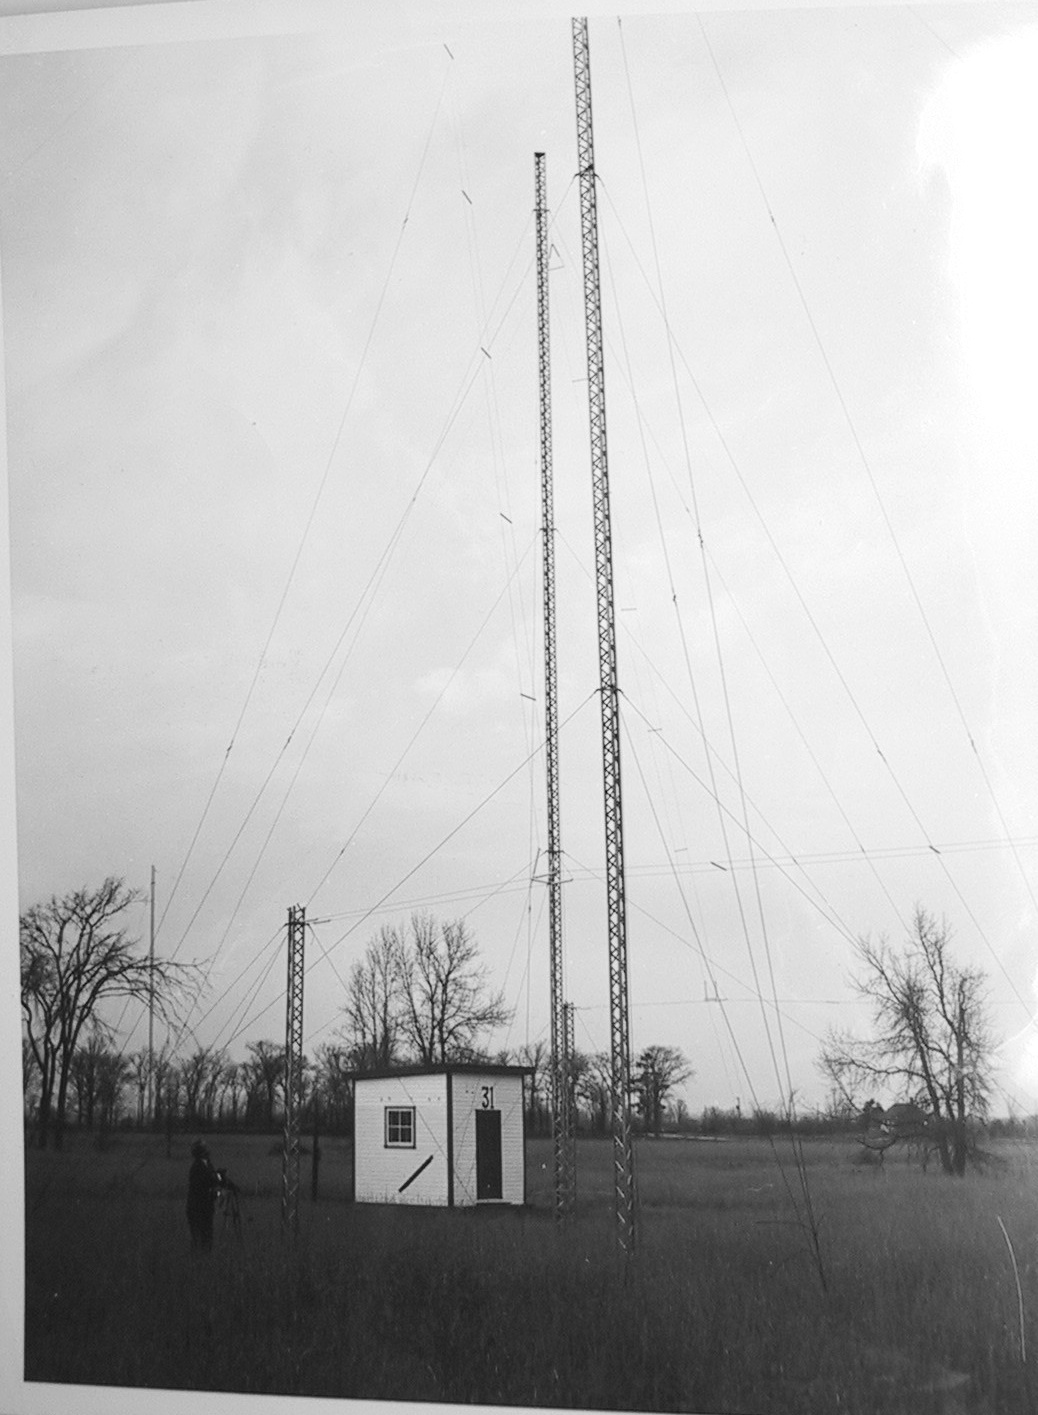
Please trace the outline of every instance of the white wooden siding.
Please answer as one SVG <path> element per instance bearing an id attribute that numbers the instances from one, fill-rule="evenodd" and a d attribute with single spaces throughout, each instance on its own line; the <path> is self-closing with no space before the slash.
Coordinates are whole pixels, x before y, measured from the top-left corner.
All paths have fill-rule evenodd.
<path id="1" fill-rule="evenodd" d="M 446 1075 L 420 1075 L 356 1081 L 355 1088 L 355 1199 L 360 1202 L 382 1202 L 442 1205 L 448 1204 L 448 1144 L 446 1114 Z M 415 1148 L 386 1148 L 385 1143 L 385 1107 L 413 1107 L 415 1112 Z M 399 1188 L 431 1154 L 433 1160 L 402 1194 Z"/>
<path id="2" fill-rule="evenodd" d="M 453 1073 L 452 1080 L 455 1185 L 454 1190 L 454 1205 L 474 1205 L 477 1201 L 476 1172 L 476 1132 L 475 1115 L 484 1102 L 483 1088 L 493 1088 L 493 1108 L 501 1112 L 502 1151 L 502 1201 L 521 1205 L 524 1201 L 524 1177 L 523 1094 L 521 1077 L 488 1073 Z"/>

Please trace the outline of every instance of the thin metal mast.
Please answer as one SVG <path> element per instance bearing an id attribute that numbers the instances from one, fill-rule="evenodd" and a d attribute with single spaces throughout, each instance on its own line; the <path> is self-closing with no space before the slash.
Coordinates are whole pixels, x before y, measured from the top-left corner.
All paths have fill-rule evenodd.
<path id="1" fill-rule="evenodd" d="M 299 1125 L 302 1096 L 302 1053 L 305 910 L 304 906 L 295 906 L 288 909 L 287 952 L 287 990 L 285 1068 L 285 1114 L 283 1164 L 282 1220 L 283 1226 L 298 1230 L 300 1151 Z"/>
<path id="2" fill-rule="evenodd" d="M 543 551 L 543 593 L 545 684 L 548 857 L 547 881 L 549 910 L 553 1144 L 555 1213 L 560 1221 L 572 1214 L 575 1202 L 576 1174 L 572 1108 L 567 1078 L 570 1067 L 564 1009 L 563 930 L 561 886 L 561 842 L 556 647 L 554 527 L 548 277 L 549 255 L 545 153 L 535 153 L 536 230 L 537 244 L 537 299 L 540 454 Z"/>
<path id="3" fill-rule="evenodd" d="M 580 195 L 594 521 L 598 638 L 605 809 L 606 878 L 608 914 L 612 1119 L 614 1162 L 615 1212 L 619 1245 L 626 1256 L 633 1254 L 635 1214 L 634 1164 L 630 1108 L 630 1052 L 626 912 L 622 822 L 619 711 L 605 405 L 604 369 L 595 166 L 594 161 L 590 66 L 587 18 L 572 19 L 575 80 L 579 185 Z"/>
<path id="4" fill-rule="evenodd" d="M 147 1113 L 146 1122 L 149 1126 L 154 1118 L 154 1090 L 153 1086 L 154 1070 L 154 1008 L 155 998 L 154 979 L 155 957 L 155 903 L 156 869 L 152 864 L 150 880 L 149 974 L 148 1066 L 147 1077 Z"/>

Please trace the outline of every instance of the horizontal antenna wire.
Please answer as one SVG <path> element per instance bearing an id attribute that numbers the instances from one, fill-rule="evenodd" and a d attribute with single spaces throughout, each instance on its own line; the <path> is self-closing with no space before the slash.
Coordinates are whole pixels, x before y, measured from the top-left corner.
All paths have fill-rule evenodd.
<path id="1" fill-rule="evenodd" d="M 778 1005 L 753 988 L 742 978 L 719 962 L 704 948 L 693 926 L 694 943 L 631 897 L 628 901 L 630 907 L 691 952 L 697 954 L 712 974 L 720 974 L 747 991 L 747 998 L 728 1000 L 752 1002 L 756 1007 L 762 1001 L 777 1011 Z M 786 1020 L 816 1042 L 821 1043 L 823 1038 L 789 1014 L 782 1014 Z M 600 881 L 604 872 L 582 864 L 567 850 L 565 856 L 579 868 Z M 581 1010 L 597 1010 L 594 1008 L 585 1008 Z M 724 999 L 709 999 L 716 1002 Z"/>
<path id="2" fill-rule="evenodd" d="M 505 584 L 499 592 L 444 684 L 389 772 L 385 780 L 357 821 L 351 833 L 316 886 L 311 890 L 307 900 L 308 906 L 326 882 L 342 857 L 352 844 L 364 823 L 387 789 L 424 729 L 454 682 L 476 644 L 519 573 L 536 540 L 534 536 L 512 570 Z"/>
<path id="3" fill-rule="evenodd" d="M 712 411 L 692 370 L 680 347 L 675 344 L 683 366 L 695 388 L 711 427 L 730 464 L 775 556 L 837 679 L 875 751 L 887 772 L 895 789 L 930 849 L 938 856 L 941 869 L 987 950 L 1036 1027 L 1038 1023 L 1031 1006 L 1022 995 L 995 950 L 983 927 L 948 869 L 892 765 L 880 745 L 842 670 L 822 632 L 746 481 L 740 466 Z M 653 299 L 656 295 L 639 263 L 639 269 Z"/>
<path id="4" fill-rule="evenodd" d="M 848 940 L 853 943 L 856 937 L 849 927 L 828 904 L 823 908 L 789 873 L 778 857 L 772 855 L 746 828 L 747 839 L 757 846 L 771 865 L 778 869 L 789 882 L 822 917 Z M 722 813 L 731 818 L 736 825 L 743 828 L 735 814 L 716 794 L 709 785 L 670 743 L 662 730 L 653 733 L 684 769 L 715 802 Z M 645 714 L 625 693 L 624 699 L 647 726 L 651 725 Z M 802 869 L 795 856 L 789 855 L 790 859 Z M 809 880 L 812 887 L 820 894 L 817 886 Z M 781 843 L 781 837 L 769 827 Z"/>
<path id="5" fill-rule="evenodd" d="M 627 636 L 642 655 L 646 662 L 688 719 L 699 733 L 703 735 L 703 728 L 693 720 L 647 652 L 640 644 L 629 627 L 624 626 Z M 735 824 L 739 825 L 738 819 L 731 810 L 722 803 L 719 793 L 700 777 L 670 744 L 666 743 L 668 750 L 693 777 L 711 799 L 717 803 L 721 811 L 731 817 Z M 790 876 L 790 881 L 830 923 L 835 923 L 836 929 L 852 942 L 854 937 L 849 927 L 835 916 L 829 917 Z M 824 899 L 818 886 L 806 873 L 802 862 L 809 857 L 788 852 L 785 858 L 804 875 L 812 889 Z M 788 849 L 775 827 L 770 824 L 751 797 L 746 798 L 760 820 L 784 849 Z M 734 774 L 721 757 L 710 744 L 704 734 L 702 738 L 709 759 L 714 758 L 727 775 L 734 780 Z M 736 862 L 729 854 L 726 872 L 731 873 L 737 868 L 750 868 L 753 862 L 749 860 Z M 645 713 L 635 705 L 628 694 L 627 700 L 655 735 L 660 735 L 660 730 L 651 726 Z M 764 851 L 765 857 L 769 864 L 787 873 L 780 858 L 770 852 Z M 568 542 L 560 535 L 560 540 L 584 572 L 588 573 Z M 719 867 L 716 861 L 704 862 L 704 868 L 715 870 Z M 759 841 L 752 837 L 754 843 L 763 848 Z M 633 872 L 637 872 L 637 867 L 633 867 Z"/>
<path id="6" fill-rule="evenodd" d="M 350 389 L 307 520 L 300 538 L 264 644 L 218 772 L 162 913 L 156 933 L 160 931 L 198 838 L 249 706 L 307 541 L 363 374 L 392 278 L 428 154 L 431 141 L 443 102 L 450 71 L 447 67 L 399 230 Z M 183 936 L 172 957 L 184 941 Z"/>
<path id="7" fill-rule="evenodd" d="M 355 838 L 364 821 L 371 812 L 389 785 L 393 776 L 407 756 L 421 732 L 429 721 L 474 646 L 490 621 L 507 590 L 507 585 L 500 592 L 470 641 L 462 656 L 448 680 L 441 689 L 437 697 L 401 754 L 389 775 L 361 817 L 347 842 L 342 848 L 316 889 L 311 892 L 310 899 L 327 879 L 342 855 Z M 285 793 L 280 806 L 255 863 L 229 922 L 211 959 L 206 975 L 206 981 L 210 975 L 218 953 L 226 939 L 234 917 L 243 900 L 245 892 L 255 873 L 263 853 L 287 801 L 290 792 L 299 774 L 306 753 L 300 761 Z M 533 543 L 532 540 L 522 558 L 512 574 L 517 574 Z M 225 996 L 230 987 L 235 984 L 230 984 L 221 996 Z M 307 750 L 314 739 L 312 734 Z M 201 1025 L 200 1021 L 196 1026 Z"/>
<path id="8" fill-rule="evenodd" d="M 901 546 L 863 446 L 774 213 L 701 16 L 697 14 L 697 22 L 749 165 L 832 387 L 903 573 L 973 755 L 1008 841 L 1009 831 L 1000 803 L 982 759 Z M 977 919 L 945 865 L 944 873 L 993 958 L 1015 991 L 1015 986 Z M 1032 904 L 1038 913 L 1038 899 L 1014 848 L 1013 858 Z M 1022 1005 L 1032 1011 L 1029 1003 L 1018 993 Z"/>
<path id="9" fill-rule="evenodd" d="M 227 747 L 167 899 L 155 931 L 157 937 L 175 897 L 210 810 L 253 695 L 328 480 L 333 462 L 364 371 L 401 247 L 443 102 L 450 71 L 448 66 L 444 76 L 398 233 L 346 403 L 314 498 L 268 632 Z M 216 874 L 202 897 L 170 958 L 175 959 L 259 799 L 259 795 L 227 850 Z M 291 733 L 259 792 L 263 792 L 292 737 Z M 125 1003 L 115 1029 L 121 1028 L 127 1005 Z M 130 1036 L 140 1024 L 140 1017 Z"/>
<path id="10" fill-rule="evenodd" d="M 468 369 L 429 458 L 347 622 L 319 674 L 290 731 L 194 912 L 172 956 L 176 957 L 208 896 L 226 865 L 233 850 L 277 769 L 354 621 L 361 615 L 360 630 L 388 569 L 389 563 L 402 537 L 403 531 L 435 462 L 481 371 L 477 354 L 470 357 Z M 496 338 L 513 307 L 523 283 L 520 279 L 491 336 Z M 516 263 L 514 253 L 508 271 Z M 339 677 L 345 666 L 344 662 L 339 668 Z M 286 797 L 277 813 L 284 809 Z M 296 769 L 297 776 L 303 762 Z M 516 246 L 521 249 L 522 240 Z"/>
<path id="11" fill-rule="evenodd" d="M 480 908 L 502 893 L 509 892 L 509 888 L 519 877 L 532 875 L 534 869 L 527 863 L 525 863 L 506 880 L 490 888 L 468 909 L 458 917 L 462 920 L 468 919 Z M 332 1025 L 333 1018 L 319 1025 L 308 1034 L 305 1040 L 308 1042 Z M 394 913 L 427 901 L 401 901 L 393 906 Z M 314 920 L 319 924 L 333 921 L 340 916 L 329 916 L 330 918 Z M 525 894 L 529 888 L 529 881 L 525 879 L 520 887 Z"/>
<path id="12" fill-rule="evenodd" d="M 411 878 L 485 808 L 518 774 L 526 769 L 530 761 L 544 748 L 542 741 L 524 758 L 448 832 L 365 912 L 335 940 L 331 947 L 336 948 L 358 929 L 391 898 L 402 885 Z M 561 722 L 560 727 L 565 727 L 598 695 L 595 689 Z M 276 1004 L 273 1000 L 252 1017 L 239 1030 L 239 1034 Z M 312 959 L 306 966 L 305 972 L 309 973 L 315 965 Z M 325 950 L 323 957 L 328 958 L 328 954 Z"/>

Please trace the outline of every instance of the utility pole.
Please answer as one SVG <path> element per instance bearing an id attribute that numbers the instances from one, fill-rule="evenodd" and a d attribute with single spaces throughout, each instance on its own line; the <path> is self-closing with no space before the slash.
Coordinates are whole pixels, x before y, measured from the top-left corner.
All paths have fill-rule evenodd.
<path id="1" fill-rule="evenodd" d="M 548 898 L 549 909 L 551 1038 L 551 1074 L 555 1215 L 560 1222 L 572 1214 L 575 1201 L 576 1174 L 572 1111 L 566 1078 L 569 1070 L 565 1022 L 561 880 L 561 845 L 556 647 L 554 528 L 548 279 L 549 250 L 546 199 L 546 154 L 535 153 L 536 230 L 537 244 L 537 306 L 539 390 L 539 429 L 543 554 L 543 594 L 546 738 Z"/>
<path id="2" fill-rule="evenodd" d="M 608 920 L 612 1127 L 614 1146 L 614 1196 L 618 1243 L 626 1258 L 633 1255 L 635 1238 L 634 1161 L 630 1106 L 630 1051 L 626 911 L 622 820 L 619 710 L 605 404 L 604 363 L 588 29 L 586 17 L 572 19 L 575 80 L 579 182 L 581 218 L 593 499 L 600 692 L 605 810 L 605 852 Z"/>
<path id="3" fill-rule="evenodd" d="M 300 1175 L 300 1138 L 299 1133 L 302 1092 L 302 1039 L 305 915 L 304 906 L 295 906 L 288 909 L 285 1071 L 285 1115 L 283 1156 L 282 1227 L 298 1232 L 298 1210 Z"/>
<path id="4" fill-rule="evenodd" d="M 152 864 L 150 879 L 149 978 L 148 1064 L 147 1079 L 147 1124 L 150 1128 L 154 1121 L 154 1012 L 155 995 L 154 982 L 155 956 L 155 913 L 156 869 Z"/>

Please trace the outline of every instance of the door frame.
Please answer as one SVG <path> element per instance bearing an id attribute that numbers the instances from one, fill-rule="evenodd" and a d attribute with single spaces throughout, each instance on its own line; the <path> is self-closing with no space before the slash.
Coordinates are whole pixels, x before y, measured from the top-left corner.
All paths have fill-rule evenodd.
<path id="1" fill-rule="evenodd" d="M 504 1184 L 502 1112 L 498 1109 L 475 1110 L 476 1192 L 477 1202 L 493 1202 L 502 1200 Z M 484 1185 L 496 1181 L 496 1193 L 483 1193 Z M 492 1149 L 496 1131 L 496 1155 Z"/>

